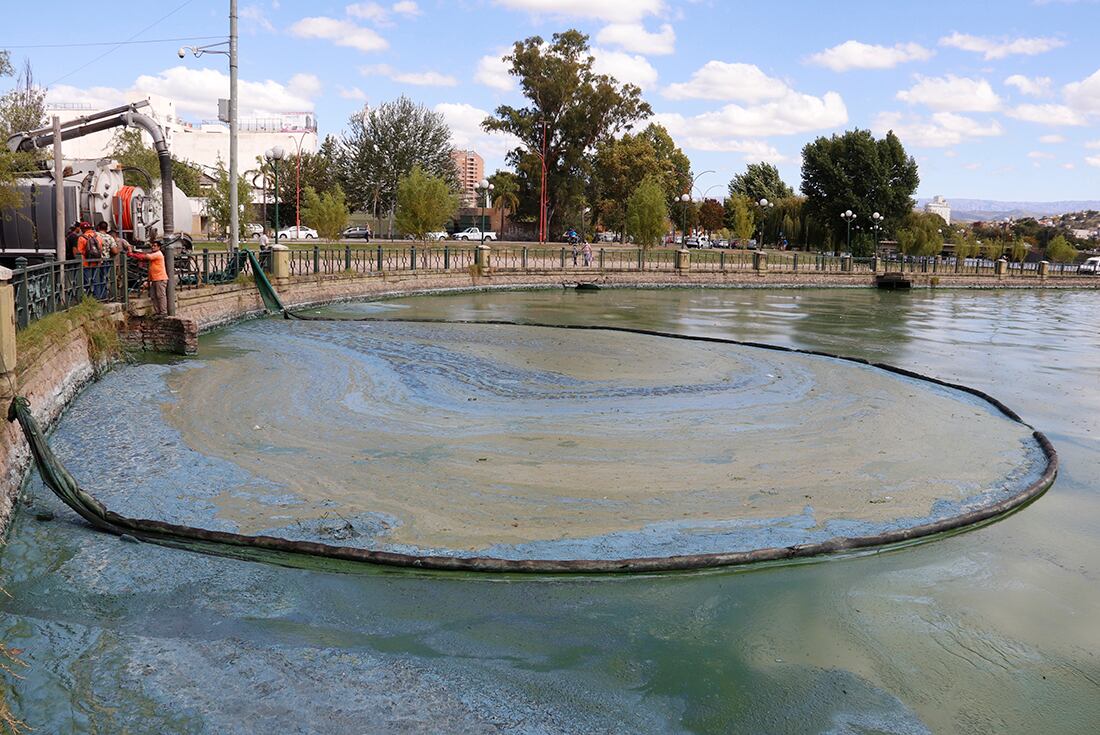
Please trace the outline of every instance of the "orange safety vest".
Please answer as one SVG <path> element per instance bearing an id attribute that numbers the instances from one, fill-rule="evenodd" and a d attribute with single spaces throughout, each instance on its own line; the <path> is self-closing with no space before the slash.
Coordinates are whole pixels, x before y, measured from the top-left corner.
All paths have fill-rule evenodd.
<path id="1" fill-rule="evenodd" d="M 162 251 L 157 251 L 159 252 L 146 254 L 142 253 L 129 253 L 131 257 L 148 262 L 149 272 L 149 280 L 152 282 L 168 280 L 165 266 L 164 255 Z"/>

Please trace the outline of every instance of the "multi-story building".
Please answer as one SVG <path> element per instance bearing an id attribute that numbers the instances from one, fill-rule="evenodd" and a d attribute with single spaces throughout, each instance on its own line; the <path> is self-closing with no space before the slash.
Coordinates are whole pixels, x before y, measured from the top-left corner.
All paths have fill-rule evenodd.
<path id="1" fill-rule="evenodd" d="M 452 154 L 457 173 L 459 183 L 461 203 L 463 207 L 470 207 L 477 206 L 477 189 L 481 180 L 485 177 L 484 162 L 483 158 L 473 150 L 455 150 Z"/>
<path id="2" fill-rule="evenodd" d="M 177 116 L 175 101 L 158 95 L 147 95 L 149 106 L 141 111 L 154 119 L 162 128 L 172 157 L 195 164 L 209 171 L 215 168 L 219 160 L 227 167 L 229 158 L 229 124 L 215 120 L 205 120 L 195 125 Z M 241 119 L 238 124 L 239 171 L 243 172 L 257 168 L 257 157 L 276 145 L 282 146 L 291 158 L 301 148 L 302 152 L 316 152 L 318 146 L 317 121 L 313 112 L 292 112 L 263 118 Z M 108 157 L 113 149 L 112 140 L 115 130 L 108 130 L 64 142 L 64 157 L 72 159 L 90 159 Z M 59 103 L 47 104 L 46 116 L 58 115 L 63 122 L 97 111 L 90 105 L 79 103 Z M 151 139 L 143 132 L 147 144 L 151 145 Z"/>
<path id="3" fill-rule="evenodd" d="M 924 211 L 928 213 L 936 214 L 942 217 L 946 224 L 951 225 L 951 208 L 945 197 L 938 195 L 925 205 Z"/>

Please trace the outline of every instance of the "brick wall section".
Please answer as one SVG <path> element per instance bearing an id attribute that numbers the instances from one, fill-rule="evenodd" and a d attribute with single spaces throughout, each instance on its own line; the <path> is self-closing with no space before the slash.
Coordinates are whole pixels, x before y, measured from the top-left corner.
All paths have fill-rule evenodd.
<path id="1" fill-rule="evenodd" d="M 25 351 L 18 355 L 18 371 L 9 381 L 6 375 L 0 390 L 0 404 L 5 417 L 14 389 L 29 399 L 34 416 L 43 427 L 50 427 L 57 421 L 69 403 L 97 373 L 108 368 L 106 363 L 93 364 L 84 320 L 71 319 L 67 331 L 55 341 L 44 345 L 36 351 Z M 15 501 L 31 460 L 28 447 L 18 423 L 6 421 L 0 422 L 0 535 L 6 530 Z M 96 319 L 120 325 L 124 319 L 120 305 L 108 305 L 106 313 Z"/>
<path id="2" fill-rule="evenodd" d="M 195 355 L 198 350 L 198 328 L 195 320 L 178 317 L 162 317 L 147 315 L 142 316 L 132 315 L 120 326 L 119 334 L 123 344 L 130 350 L 161 352 L 184 355 Z"/>

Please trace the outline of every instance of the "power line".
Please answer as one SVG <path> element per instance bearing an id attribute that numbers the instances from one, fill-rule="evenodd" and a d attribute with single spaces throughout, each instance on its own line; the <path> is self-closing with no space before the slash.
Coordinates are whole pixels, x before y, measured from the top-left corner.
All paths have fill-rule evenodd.
<path id="1" fill-rule="evenodd" d="M 56 79 L 45 86 L 50 87 L 92 65 L 119 48 L 122 44 L 133 40 L 143 33 L 175 14 L 195 0 L 183 0 L 185 1 L 175 8 L 121 42 L 113 46 L 104 52 L 79 67 Z"/>
<path id="2" fill-rule="evenodd" d="M 37 49 L 83 47 L 132 45 L 137 44 L 151 44 L 168 42 L 189 41 L 222 39 L 226 36 L 193 36 L 187 37 L 168 38 L 144 40 L 134 40 L 103 42 L 77 43 L 41 44 L 29 45 L 12 45 L 0 43 L 0 49 L 10 50 L 17 49 Z"/>

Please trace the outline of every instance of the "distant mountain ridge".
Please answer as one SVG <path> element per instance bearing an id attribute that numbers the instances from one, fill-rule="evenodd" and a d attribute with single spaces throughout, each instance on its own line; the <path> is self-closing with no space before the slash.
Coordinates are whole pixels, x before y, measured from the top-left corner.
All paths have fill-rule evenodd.
<path id="1" fill-rule="evenodd" d="M 1100 200 L 1073 200 L 1044 202 L 1022 201 L 1004 201 L 945 197 L 952 210 L 952 218 L 967 221 L 1002 219 L 1006 217 L 1018 218 L 1051 216 L 1087 210 L 1100 210 Z M 932 198 L 917 198 L 917 208 L 922 209 Z"/>

